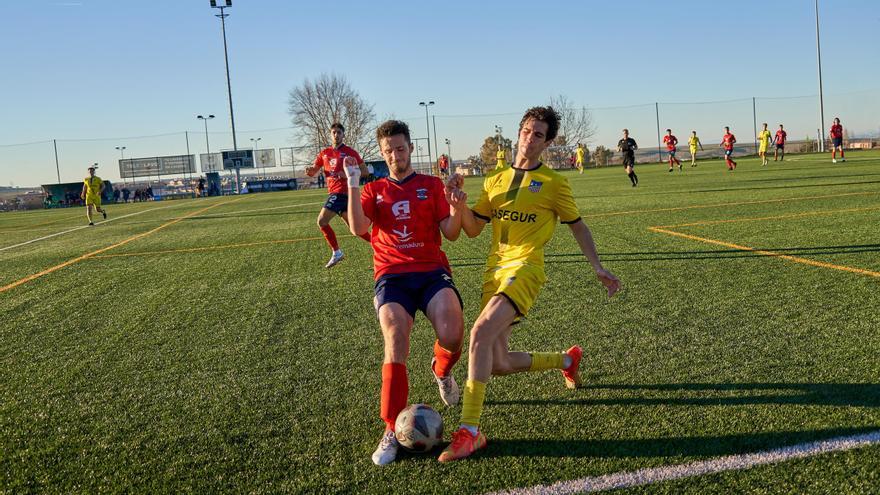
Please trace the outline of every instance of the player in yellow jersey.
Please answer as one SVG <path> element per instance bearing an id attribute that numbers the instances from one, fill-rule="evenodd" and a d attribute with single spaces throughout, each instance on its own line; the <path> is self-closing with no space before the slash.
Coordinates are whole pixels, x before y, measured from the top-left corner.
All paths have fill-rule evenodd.
<path id="1" fill-rule="evenodd" d="M 496 155 L 496 165 L 495 169 L 498 170 L 505 168 L 507 164 L 506 159 L 506 152 L 499 143 Z"/>
<path id="2" fill-rule="evenodd" d="M 528 313 L 546 279 L 544 271 L 544 246 L 553 235 L 557 221 L 567 224 L 585 256 L 610 296 L 619 290 L 621 282 L 601 265 L 590 231 L 581 218 L 566 177 L 539 162 L 542 152 L 551 144 L 559 129 L 559 115 L 550 107 L 534 107 L 526 112 L 520 123 L 517 159 L 511 166 L 491 173 L 485 178 L 481 195 L 471 211 L 467 208 L 466 195 L 459 193 L 464 179 L 455 173 L 447 182 L 447 189 L 452 191 L 450 204 L 462 218 L 462 228 L 469 237 L 477 237 L 488 222 L 492 223 L 492 245 L 483 278 L 482 310 L 470 333 L 468 378 L 463 397 L 460 427 L 453 435 L 451 444 L 440 454 L 439 461 L 446 462 L 466 457 L 486 446 L 486 437 L 479 427 L 487 383 L 490 377 L 522 372 L 561 369 L 567 388 L 577 388 L 582 384 L 579 372 L 582 349 L 576 345 L 564 352 L 542 353 L 510 352 L 508 343 L 513 323 Z"/>
<path id="3" fill-rule="evenodd" d="M 98 212 L 102 214 L 105 220 L 108 215 L 101 205 L 101 197 L 105 187 L 104 182 L 100 178 L 95 175 L 96 166 L 88 167 L 89 176 L 85 178 L 81 194 L 81 199 L 85 201 L 87 217 L 89 221 L 88 225 L 94 226 L 92 215 L 92 206 Z"/>
<path id="4" fill-rule="evenodd" d="M 763 130 L 759 132 L 757 137 L 759 146 L 758 150 L 758 154 L 762 160 L 762 166 L 766 166 L 768 162 L 766 155 L 767 150 L 769 146 L 771 139 L 771 134 L 768 128 L 768 124 L 763 122 Z"/>
<path id="5" fill-rule="evenodd" d="M 688 140 L 689 149 L 691 157 L 692 167 L 697 167 L 696 160 L 697 148 L 699 148 L 702 152 L 703 148 L 695 129 L 692 133 L 692 134 Z"/>
<path id="6" fill-rule="evenodd" d="M 578 170 L 580 174 L 583 174 L 585 161 L 586 149 L 582 143 L 577 143 L 576 152 L 575 150 L 576 158 L 575 163 Z"/>

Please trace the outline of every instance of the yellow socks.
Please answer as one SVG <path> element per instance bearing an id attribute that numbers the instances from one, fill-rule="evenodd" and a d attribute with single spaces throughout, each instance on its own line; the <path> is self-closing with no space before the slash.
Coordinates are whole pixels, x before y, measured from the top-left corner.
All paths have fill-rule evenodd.
<path id="1" fill-rule="evenodd" d="M 482 411 L 485 397 L 486 383 L 468 379 L 465 386 L 464 395 L 462 401 L 462 408 L 461 423 L 467 426 L 478 427 L 480 423 L 480 418 Z"/>
<path id="2" fill-rule="evenodd" d="M 565 353 L 546 353 L 531 353 L 532 360 L 529 371 L 538 371 L 552 369 L 564 369 L 564 361 Z"/>

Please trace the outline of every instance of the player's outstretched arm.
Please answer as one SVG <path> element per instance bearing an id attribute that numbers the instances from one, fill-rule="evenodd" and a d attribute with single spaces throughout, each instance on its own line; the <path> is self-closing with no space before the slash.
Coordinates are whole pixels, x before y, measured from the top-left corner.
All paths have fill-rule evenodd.
<path id="1" fill-rule="evenodd" d="M 83 186 L 80 197 L 84 200 L 86 196 L 87 188 L 87 187 L 84 183 Z"/>
<path id="2" fill-rule="evenodd" d="M 346 157 L 343 166 L 347 178 L 348 188 L 348 206 L 347 210 L 349 222 L 349 226 L 351 233 L 357 236 L 361 236 L 368 232 L 371 222 L 364 212 L 361 202 L 360 180 L 361 172 L 356 160 L 352 157 Z"/>
<path id="3" fill-rule="evenodd" d="M 580 220 L 569 225 L 573 235 L 577 241 L 582 252 L 589 261 L 601 283 L 605 286 L 609 297 L 613 296 L 620 288 L 621 284 L 618 278 L 612 273 L 603 267 L 599 258 L 590 230 L 582 220 Z"/>

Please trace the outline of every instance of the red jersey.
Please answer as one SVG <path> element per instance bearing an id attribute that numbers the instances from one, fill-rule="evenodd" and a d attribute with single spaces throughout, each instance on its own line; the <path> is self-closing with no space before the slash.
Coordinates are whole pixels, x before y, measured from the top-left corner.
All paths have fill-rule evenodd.
<path id="1" fill-rule="evenodd" d="M 314 166 L 322 168 L 327 181 L 328 193 L 335 194 L 347 194 L 348 191 L 346 178 L 342 163 L 342 154 L 353 157 L 357 160 L 358 166 L 365 163 L 356 151 L 344 144 L 337 148 L 329 147 L 321 151 L 317 156 L 314 162 Z"/>
<path id="2" fill-rule="evenodd" d="M 736 141 L 735 137 L 732 133 L 728 133 L 723 136 L 722 143 L 725 150 L 732 150 Z"/>
<path id="3" fill-rule="evenodd" d="M 786 131 L 782 130 L 778 130 L 775 135 L 775 144 L 782 145 L 784 145 L 786 141 L 787 135 Z"/>
<path id="4" fill-rule="evenodd" d="M 451 208 L 445 197 L 443 182 L 435 176 L 414 173 L 399 182 L 389 177 L 365 185 L 360 199 L 365 215 L 372 221 L 371 244 L 374 251 L 374 270 L 376 279 L 386 274 L 424 272 L 442 269 L 451 274 L 451 269 L 445 253 L 441 249 L 440 221 L 450 216 Z"/>
<path id="5" fill-rule="evenodd" d="M 679 140 L 673 135 L 666 135 L 663 139 L 663 143 L 665 143 L 668 151 L 674 151 Z"/>
<path id="6" fill-rule="evenodd" d="M 838 124 L 833 124 L 830 129 L 830 136 L 832 139 L 841 138 L 843 137 L 843 129 L 842 125 Z"/>

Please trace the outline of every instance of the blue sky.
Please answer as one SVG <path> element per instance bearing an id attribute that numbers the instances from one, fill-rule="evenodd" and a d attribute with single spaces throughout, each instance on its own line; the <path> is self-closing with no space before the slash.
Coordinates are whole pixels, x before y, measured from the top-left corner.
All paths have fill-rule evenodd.
<path id="1" fill-rule="evenodd" d="M 409 120 L 417 137 L 424 135 L 424 114 L 417 102 L 432 98 L 440 140 L 452 139 L 454 159 L 475 153 L 480 142 L 499 124 L 511 138 L 523 110 L 562 93 L 579 105 L 594 107 L 599 133 L 594 144 L 612 145 L 622 124 L 634 128 L 634 137 L 649 145 L 656 140 L 652 107 L 616 108 L 644 103 L 711 101 L 743 98 L 743 102 L 712 105 L 661 105 L 661 127 L 673 127 L 681 137 L 693 126 L 712 143 L 724 124 L 751 139 L 751 96 L 787 97 L 817 94 L 813 1 L 801 0 L 718 2 L 693 1 L 569 2 L 474 1 L 412 2 L 314 2 L 234 0 L 227 26 L 239 147 L 258 136 L 270 147 L 293 146 L 286 96 L 291 88 L 326 71 L 341 74 L 374 106 L 378 118 L 392 116 Z M 207 1 L 5 0 L 1 39 L 6 67 L 2 93 L 3 122 L 0 126 L 0 184 L 32 185 L 56 181 L 51 139 L 58 139 L 62 181 L 79 180 L 88 164 L 100 161 L 105 178 L 118 178 L 115 146 L 127 146 L 127 157 L 186 153 L 183 131 L 190 131 L 191 152 L 204 152 L 204 128 L 194 115 L 214 113 L 210 135 L 212 150 L 231 146 L 220 25 Z M 880 2 L 874 0 L 822 1 L 820 7 L 827 122 L 837 113 L 854 131 L 876 132 L 880 127 Z M 758 120 L 785 120 L 794 135 L 813 133 L 818 125 L 815 97 L 759 102 Z"/>

